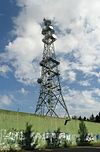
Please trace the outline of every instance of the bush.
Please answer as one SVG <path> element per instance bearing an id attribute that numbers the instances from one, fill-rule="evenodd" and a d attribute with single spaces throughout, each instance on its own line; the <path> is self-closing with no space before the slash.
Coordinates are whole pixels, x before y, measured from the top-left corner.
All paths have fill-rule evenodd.
<path id="1" fill-rule="evenodd" d="M 47 144 L 46 139 L 45 141 L 42 137 L 37 139 L 37 144 L 35 148 L 41 150 L 41 149 L 45 149 L 47 146 Z"/>
<path id="2" fill-rule="evenodd" d="M 24 132 L 23 133 L 23 138 L 19 143 L 22 149 L 29 150 L 34 149 L 36 147 L 37 143 L 35 142 L 34 144 L 34 140 L 35 134 L 32 134 L 32 130 L 30 129 L 32 129 L 32 125 L 31 125 L 27 123 L 26 124 L 26 128 Z"/>
<path id="3" fill-rule="evenodd" d="M 72 143 L 70 143 L 72 142 L 65 139 L 61 139 L 60 142 L 60 146 L 61 148 L 65 148 L 70 147 Z"/>
<path id="4" fill-rule="evenodd" d="M 84 146 L 86 145 L 88 145 L 86 146 L 91 145 L 91 140 L 87 140 L 88 138 L 87 139 L 88 135 L 88 131 L 83 120 L 82 119 L 79 125 L 79 131 L 78 129 L 79 136 L 80 137 L 76 139 L 77 144 L 80 145 Z"/>
<path id="5" fill-rule="evenodd" d="M 58 129 L 54 131 L 55 136 L 53 137 L 52 138 L 52 133 L 48 132 L 49 134 L 49 136 L 46 140 L 47 144 L 47 148 L 58 148 L 60 144 L 60 139 L 59 138 L 60 132 L 60 128 L 58 128 Z"/>

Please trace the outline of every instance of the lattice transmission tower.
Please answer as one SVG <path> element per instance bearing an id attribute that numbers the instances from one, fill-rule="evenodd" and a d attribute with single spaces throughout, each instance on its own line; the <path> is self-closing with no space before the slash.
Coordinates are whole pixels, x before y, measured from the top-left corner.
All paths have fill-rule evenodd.
<path id="1" fill-rule="evenodd" d="M 51 22 L 51 20 L 45 19 L 44 20 L 44 25 L 42 29 L 42 33 L 44 37 L 42 40 L 44 44 L 44 48 L 42 61 L 40 62 L 41 70 L 41 76 L 37 81 L 40 85 L 40 92 L 36 108 L 35 113 L 40 115 L 44 115 L 60 117 L 62 115 L 66 117 L 66 119 L 68 119 L 70 118 L 69 113 L 62 94 L 60 82 L 60 74 L 58 68 L 58 64 L 59 66 L 60 62 L 56 60 L 54 45 L 54 43 L 56 40 L 55 32 Z"/>

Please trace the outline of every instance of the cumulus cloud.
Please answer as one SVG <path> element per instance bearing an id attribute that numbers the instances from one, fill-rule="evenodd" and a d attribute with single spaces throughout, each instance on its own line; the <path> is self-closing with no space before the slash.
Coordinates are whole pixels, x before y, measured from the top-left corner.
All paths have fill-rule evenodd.
<path id="1" fill-rule="evenodd" d="M 66 77 L 65 79 L 69 81 L 70 82 L 72 82 L 76 80 L 76 76 L 75 72 L 71 71 L 66 71 L 66 75 L 65 73 Z"/>
<path id="2" fill-rule="evenodd" d="M 0 108 L 4 108 L 12 104 L 13 102 L 13 96 L 11 95 L 0 95 Z"/>
<path id="3" fill-rule="evenodd" d="M 14 42 L 10 42 L 6 48 L 6 52 L 1 55 L 3 61 L 4 60 L 8 62 L 10 62 L 10 64 L 14 67 L 15 71 L 15 76 L 17 80 L 23 83 L 28 84 L 33 84 L 36 80 L 36 74 L 35 74 L 36 72 L 38 76 L 39 70 L 37 70 L 38 62 L 37 64 L 38 59 L 37 58 L 38 51 L 39 50 L 35 49 L 34 43 L 36 45 L 33 39 L 32 41 L 32 38 L 24 38 L 18 37 Z M 35 62 L 34 60 L 35 58 Z"/>
<path id="4" fill-rule="evenodd" d="M 99 101 L 96 101 L 94 95 L 93 97 L 94 92 L 93 90 L 89 91 L 85 90 L 86 91 L 82 90 L 84 91 L 74 90 L 70 90 L 70 88 L 65 96 L 64 94 L 65 100 L 66 102 L 70 110 L 71 111 L 69 111 L 72 116 L 74 114 L 78 116 L 80 115 L 83 116 L 85 115 L 90 116 L 92 112 L 93 113 L 96 114 L 98 113 L 100 108 L 100 104 Z M 96 90 L 95 92 L 97 97 L 100 94 L 98 94 L 100 90 Z"/>
<path id="5" fill-rule="evenodd" d="M 13 40 L 14 41 L 9 42 L 5 49 L 6 51 L 5 56 L 8 56 L 8 59 L 15 70 L 15 76 L 18 80 L 19 81 L 26 84 L 31 84 L 33 83 L 37 80 L 34 76 L 36 72 L 39 74 L 37 68 L 34 67 L 38 66 L 34 60 L 34 65 L 32 61 L 42 55 L 43 47 L 41 40 L 42 39 L 41 32 L 41 28 L 40 24 L 42 21 L 43 17 L 48 17 L 52 19 L 54 23 L 55 28 L 59 28 L 60 32 L 57 33 L 58 37 L 58 39 L 56 43 L 56 51 L 60 52 L 61 53 L 67 53 L 71 52 L 74 57 L 76 58 L 77 62 L 75 63 L 71 63 L 71 68 L 69 64 L 68 66 L 72 69 L 77 69 L 82 71 L 85 73 L 93 75 L 92 74 L 93 70 L 97 68 L 100 63 L 100 54 L 97 46 L 99 45 L 100 36 L 100 25 L 99 27 L 100 20 L 98 15 L 100 11 L 99 6 L 100 3 L 99 0 L 94 1 L 80 0 L 72 1 L 74 0 L 62 0 L 64 1 L 58 0 L 57 2 L 53 0 L 49 1 L 50 0 L 43 0 L 39 1 L 33 0 L 17 0 L 17 5 L 22 8 L 18 16 L 13 19 L 14 24 L 13 35 L 17 37 Z M 74 78 L 75 76 L 75 72 L 71 72 L 74 73 Z M 78 51 L 72 51 L 76 49 Z M 64 70 L 66 71 L 67 66 Z M 59 11 L 60 9 L 60 13 L 59 15 Z M 63 60 L 65 60 L 64 57 Z"/>
<path id="6" fill-rule="evenodd" d="M 79 84 L 82 86 L 90 86 L 90 84 L 88 80 L 84 81 L 80 81 Z"/>
<path id="7" fill-rule="evenodd" d="M 5 76 L 7 76 L 8 72 L 11 72 L 11 68 L 7 65 L 0 65 L 0 75 Z"/>
<path id="8" fill-rule="evenodd" d="M 42 37 L 41 32 L 41 23 L 44 17 L 48 17 L 48 18 L 52 19 L 53 24 L 58 38 L 56 42 L 56 53 L 58 56 L 58 58 L 61 62 L 60 67 L 61 75 L 63 79 L 68 81 L 72 83 L 79 80 L 76 79 L 81 77 L 80 84 L 84 86 L 91 86 L 89 80 L 82 80 L 83 74 L 86 79 L 87 76 L 94 77 L 98 78 L 98 83 L 100 80 L 100 38 L 100 0 L 58 0 L 43 0 L 39 1 L 35 0 L 17 0 L 17 5 L 21 8 L 19 13 L 17 17 L 13 18 L 14 27 L 12 31 L 14 37 L 13 41 L 12 39 L 5 48 L 5 52 L 0 55 L 0 60 L 6 63 L 6 62 L 14 68 L 14 74 L 16 79 L 21 82 L 27 85 L 33 85 L 36 81 L 39 75 L 39 61 L 41 60 L 42 56 L 43 49 L 43 45 L 41 41 Z M 76 99 L 75 103 L 77 107 L 77 111 L 83 104 L 83 106 L 87 104 L 87 108 L 84 107 L 83 111 L 88 113 L 88 108 L 92 111 L 95 106 L 99 107 L 97 101 L 93 96 L 93 92 L 92 94 L 80 91 L 72 91 L 73 96 L 68 95 L 67 99 L 71 102 L 70 107 L 72 111 L 74 110 L 73 105 L 74 100 Z M 95 108 L 95 113 L 97 109 Z M 80 72 L 80 75 L 77 73 Z"/>
<path id="9" fill-rule="evenodd" d="M 100 79 L 98 79 L 98 83 L 100 83 Z"/>
<path id="10" fill-rule="evenodd" d="M 63 80 L 68 80 L 66 81 L 72 82 L 76 80 L 76 73 L 71 69 L 70 62 L 68 61 L 63 59 L 63 58 L 64 57 L 60 58 L 60 68 L 61 76 Z"/>
<path id="11" fill-rule="evenodd" d="M 19 93 L 24 94 L 22 95 L 26 95 L 30 92 L 24 88 L 21 88 L 19 91 Z"/>

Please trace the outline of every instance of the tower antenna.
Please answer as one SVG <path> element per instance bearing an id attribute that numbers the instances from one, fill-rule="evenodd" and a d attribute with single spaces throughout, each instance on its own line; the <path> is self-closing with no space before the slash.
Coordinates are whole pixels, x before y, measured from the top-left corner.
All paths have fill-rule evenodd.
<path id="1" fill-rule="evenodd" d="M 41 71 L 41 76 L 37 81 L 40 85 L 40 92 L 38 100 L 36 107 L 35 113 L 37 114 L 46 116 L 46 115 L 50 116 L 59 117 L 63 114 L 66 118 L 65 124 L 66 126 L 67 120 L 71 119 L 70 118 L 69 113 L 67 109 L 67 107 L 62 94 L 60 82 L 60 74 L 58 68 L 60 62 L 56 60 L 55 50 L 54 46 L 54 42 L 55 42 L 57 38 L 56 39 L 55 31 L 52 25 L 51 20 L 43 18 L 44 25 L 42 29 L 42 34 L 44 37 L 42 40 L 42 41 L 44 44 L 43 57 L 41 63 L 40 61 Z"/>

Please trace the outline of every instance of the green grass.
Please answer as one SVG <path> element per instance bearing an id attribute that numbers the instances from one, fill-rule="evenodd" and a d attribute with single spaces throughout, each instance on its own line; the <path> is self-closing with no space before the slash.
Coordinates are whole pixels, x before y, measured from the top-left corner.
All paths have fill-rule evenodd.
<path id="1" fill-rule="evenodd" d="M 61 130 L 61 131 L 73 134 L 77 134 L 78 133 L 79 123 L 81 121 L 75 120 L 68 121 L 67 125 L 65 127 L 64 123 L 65 119 L 61 118 L 54 118 L 41 116 L 37 116 L 33 114 L 23 113 L 19 112 L 15 112 L 4 110 L 0 110 L 0 129 L 8 129 L 6 130 L 13 128 L 17 128 L 15 129 L 20 130 L 25 129 L 26 123 L 28 122 L 33 125 L 32 129 L 35 131 L 37 131 L 41 133 L 47 131 L 53 131 L 58 129 L 56 128 L 60 128 Z M 89 122 L 85 122 L 88 130 L 91 133 L 96 134 L 100 134 L 100 124 L 98 123 Z"/>

